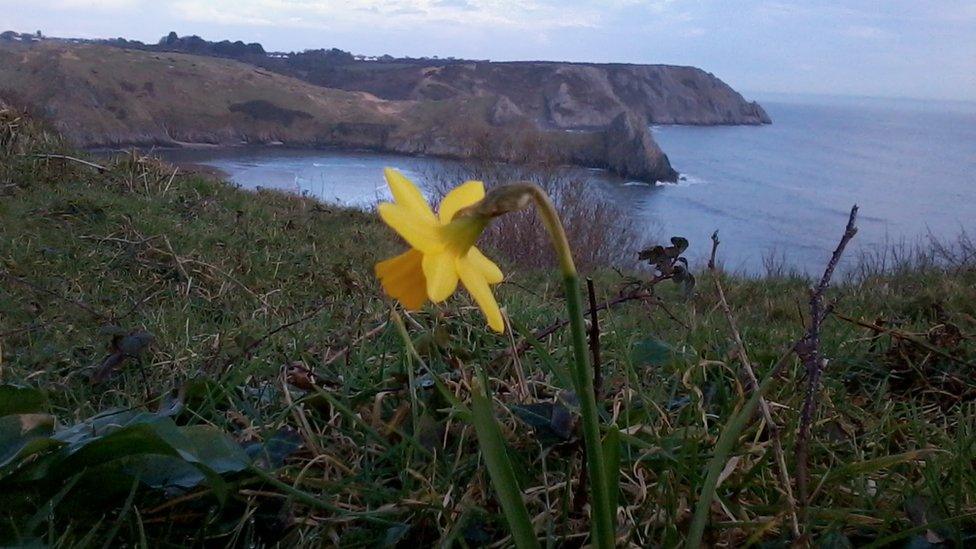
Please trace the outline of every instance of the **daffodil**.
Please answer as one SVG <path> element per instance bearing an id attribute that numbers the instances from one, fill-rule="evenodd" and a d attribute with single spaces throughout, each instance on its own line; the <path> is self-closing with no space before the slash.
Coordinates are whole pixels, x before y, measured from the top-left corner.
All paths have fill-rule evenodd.
<path id="1" fill-rule="evenodd" d="M 418 309 L 429 299 L 435 302 L 443 301 L 455 291 L 459 282 L 463 283 L 484 313 L 491 327 L 501 333 L 505 323 L 489 286 L 503 280 L 502 272 L 473 245 L 492 218 L 525 208 L 533 204 L 552 241 L 563 277 L 574 359 L 571 379 L 573 388 L 580 399 L 581 426 L 585 442 L 587 470 L 589 477 L 592 532 L 590 543 L 600 549 L 615 547 L 616 496 L 620 486 L 610 467 L 620 465 L 604 458 L 604 448 L 617 449 L 619 431 L 611 426 L 604 440 L 601 431 L 601 417 L 593 382 L 594 370 L 589 362 L 579 280 L 568 241 L 554 205 L 542 189 L 528 182 L 516 182 L 495 187 L 487 196 L 482 182 L 468 181 L 446 195 L 436 216 L 419 190 L 400 173 L 387 168 L 385 175 L 395 203 L 381 203 L 378 208 L 381 216 L 412 248 L 406 252 L 376 265 L 376 272 L 386 292 L 409 309 Z M 537 547 L 536 536 L 505 451 L 501 434 L 493 422 L 490 399 L 478 375 L 472 381 L 472 408 L 478 441 L 486 458 L 488 471 L 518 547 Z M 397 314 L 393 317 L 406 343 L 410 337 Z"/>
<path id="2" fill-rule="evenodd" d="M 502 282 L 502 271 L 474 245 L 490 220 L 486 216 L 456 214 L 476 204 L 485 197 L 484 184 L 479 181 L 468 181 L 450 191 L 444 198 L 435 214 L 419 189 L 408 179 L 396 170 L 387 168 L 384 173 L 394 199 L 393 203 L 384 202 L 378 205 L 380 217 L 410 245 L 411 249 L 402 254 L 376 264 L 375 270 L 386 293 L 397 300 L 408 309 L 415 310 L 421 308 L 428 298 L 435 303 L 443 302 L 455 292 L 459 283 L 463 284 L 484 314 L 489 326 L 497 332 L 504 332 L 504 324 L 501 313 L 490 286 Z"/>

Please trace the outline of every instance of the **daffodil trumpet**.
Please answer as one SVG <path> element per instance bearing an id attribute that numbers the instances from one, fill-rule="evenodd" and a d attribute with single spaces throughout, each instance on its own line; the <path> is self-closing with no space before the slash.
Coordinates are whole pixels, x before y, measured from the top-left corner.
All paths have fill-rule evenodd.
<path id="1" fill-rule="evenodd" d="M 544 191 L 536 185 L 521 182 L 497 187 L 486 195 L 483 182 L 469 181 L 455 188 L 444 197 L 435 216 L 420 190 L 396 170 L 386 169 L 385 175 L 394 199 L 394 203 L 381 203 L 378 208 L 381 218 L 412 247 L 406 253 L 376 264 L 376 272 L 385 291 L 408 309 L 419 309 L 427 301 L 442 302 L 455 292 L 459 282 L 463 284 L 483 312 L 490 327 L 499 333 L 505 329 L 502 314 L 489 286 L 503 281 L 502 271 L 473 245 L 493 218 L 534 204 L 549 234 L 558 258 L 565 285 L 574 356 L 573 385 L 579 398 L 591 493 L 592 546 L 599 548 L 614 548 L 616 486 L 606 465 L 592 371 L 587 350 L 579 279 L 567 238 L 554 206 Z M 479 435 L 479 442 L 484 450 L 492 445 Z M 495 485 L 506 481 L 492 474 Z M 616 443 L 616 438 L 608 436 L 607 443 Z"/>

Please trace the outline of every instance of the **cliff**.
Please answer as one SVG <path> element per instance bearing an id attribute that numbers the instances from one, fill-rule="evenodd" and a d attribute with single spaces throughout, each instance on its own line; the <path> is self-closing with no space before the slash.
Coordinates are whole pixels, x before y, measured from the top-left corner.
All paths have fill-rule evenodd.
<path id="1" fill-rule="evenodd" d="M 35 43 L 0 43 L 0 95 L 15 104 L 26 104 L 76 145 L 86 147 L 132 145 L 202 143 L 223 145 L 278 142 L 293 146 L 361 147 L 402 153 L 540 163 L 566 163 L 607 169 L 623 176 L 647 180 L 672 180 L 677 176 L 645 127 L 639 124 L 571 131 L 543 124 L 508 97 L 487 93 L 454 95 L 441 98 L 383 99 L 369 93 L 326 88 L 226 58 L 125 49 L 103 45 L 46 41 Z"/>
<path id="2" fill-rule="evenodd" d="M 323 59 L 313 63 L 300 63 L 297 53 L 295 57 L 252 60 L 271 70 L 288 74 L 325 87 L 368 92 L 382 98 L 394 100 L 438 100 L 467 96 L 504 95 L 522 112 L 544 125 L 556 128 L 587 128 L 608 126 L 621 112 L 633 112 L 650 124 L 724 125 L 733 124 L 767 124 L 772 121 L 759 104 L 745 100 L 739 93 L 715 76 L 695 67 L 658 65 L 598 64 L 545 62 L 491 62 L 485 61 L 426 63 L 416 60 L 336 62 Z"/>
<path id="3" fill-rule="evenodd" d="M 286 53 L 267 53 L 260 44 L 224 41 L 214 42 L 195 36 L 179 36 L 173 31 L 154 45 L 119 39 L 100 42 L 126 48 L 162 52 L 178 52 L 236 59 L 324 87 L 367 92 L 381 98 L 393 100 L 440 100 L 465 96 L 505 95 L 522 112 L 534 118 L 537 123 L 555 128 L 580 128 L 605 127 L 623 111 L 633 112 L 650 124 L 725 125 L 732 124 L 766 124 L 772 121 L 758 103 L 748 101 L 720 79 L 698 68 L 685 66 L 551 62 L 499 62 L 428 58 L 397 58 L 387 55 L 376 58 L 368 58 L 335 48 Z"/>

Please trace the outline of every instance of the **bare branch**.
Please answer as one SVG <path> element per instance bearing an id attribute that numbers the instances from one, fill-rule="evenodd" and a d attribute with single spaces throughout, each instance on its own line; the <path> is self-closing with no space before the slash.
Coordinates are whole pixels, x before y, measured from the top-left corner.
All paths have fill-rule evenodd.
<path id="1" fill-rule="evenodd" d="M 259 338 L 251 342 L 243 348 L 240 352 L 226 360 L 220 370 L 225 371 L 239 361 L 247 357 L 257 348 L 273 336 L 278 333 L 314 318 L 328 305 L 328 302 L 323 301 L 306 314 L 299 318 L 280 325 L 267 332 Z"/>
<path id="2" fill-rule="evenodd" d="M 797 352 L 805 367 L 807 378 L 807 387 L 800 419 L 799 431 L 796 445 L 797 483 L 801 505 L 808 506 L 808 488 L 809 476 L 808 465 L 811 428 L 819 402 L 819 392 L 822 375 L 827 365 L 827 360 L 823 358 L 820 349 L 820 335 L 822 322 L 830 311 L 830 307 L 825 305 L 824 296 L 837 265 L 847 245 L 857 232 L 856 223 L 858 208 L 855 204 L 851 210 L 845 231 L 831 257 L 818 284 L 812 289 L 809 302 L 810 316 L 807 332 Z"/>

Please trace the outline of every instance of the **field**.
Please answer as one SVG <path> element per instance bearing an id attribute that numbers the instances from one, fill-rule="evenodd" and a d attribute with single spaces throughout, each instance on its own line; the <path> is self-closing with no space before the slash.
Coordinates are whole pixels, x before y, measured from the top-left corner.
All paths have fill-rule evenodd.
<path id="1" fill-rule="evenodd" d="M 512 544 L 473 430 L 458 409 L 468 400 L 475 366 L 487 370 L 494 408 L 537 535 L 551 546 L 584 546 L 590 527 L 573 393 L 559 380 L 571 353 L 565 328 L 534 337 L 565 317 L 561 287 L 551 270 L 502 263 L 507 277 L 496 292 L 513 329 L 493 335 L 466 296 L 408 315 L 382 296 L 371 266 L 404 246 L 372 213 L 346 210 L 291 196 L 249 192 L 136 155 L 123 155 L 101 169 L 48 155 L 82 156 L 36 125 L 6 112 L 0 133 L 0 544 L 44 544 L 57 547 L 118 546 L 504 546 Z M 697 272 L 694 289 L 668 281 L 651 285 L 649 271 L 592 270 L 597 302 L 632 296 L 598 314 L 602 419 L 621 428 L 617 536 L 620 546 L 677 546 L 685 543 L 720 436 L 751 395 L 745 363 L 761 378 L 781 364 L 765 392 L 776 431 L 757 414 L 748 421 L 723 460 L 703 539 L 708 546 L 786 545 L 967 546 L 976 534 L 976 369 L 976 270 L 971 259 L 931 253 L 883 272 L 868 265 L 858 276 L 838 277 L 826 297 L 832 308 L 823 325 L 821 352 L 828 359 L 809 446 L 808 501 L 799 501 L 797 435 L 806 387 L 805 369 L 790 350 L 806 331 L 810 281 L 790 275 L 751 279 L 710 271 Z M 793 504 L 776 465 L 778 443 L 783 449 Z M 721 306 L 720 284 L 736 327 Z"/>

